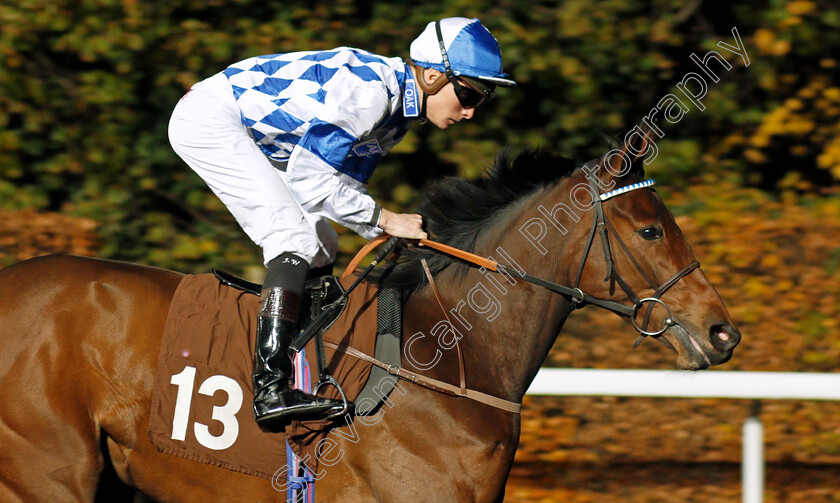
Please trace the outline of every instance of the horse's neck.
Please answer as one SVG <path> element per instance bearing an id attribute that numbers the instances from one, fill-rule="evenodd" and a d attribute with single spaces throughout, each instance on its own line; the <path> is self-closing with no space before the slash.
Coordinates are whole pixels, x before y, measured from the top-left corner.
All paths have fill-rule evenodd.
<path id="1" fill-rule="evenodd" d="M 465 274 L 456 267 L 449 267 L 438 275 L 437 284 L 450 321 L 462 336 L 460 342 L 464 357 L 468 387 L 511 400 L 520 400 L 546 356 L 571 309 L 570 304 L 548 290 L 509 277 L 472 267 Z M 542 200 L 551 198 L 547 191 L 541 191 L 509 209 L 510 214 L 488 229 L 483 230 L 476 247 L 476 254 L 490 257 L 499 262 L 523 269 L 529 273 L 553 281 L 568 282 L 568 278 L 558 276 L 562 242 L 552 238 L 552 252 L 543 257 L 518 231 L 531 217 L 539 216 L 538 208 Z M 425 334 L 442 333 L 434 328 L 439 321 L 446 319 L 430 288 L 426 288 L 418 297 L 416 305 L 421 319 L 426 320 Z M 450 379 L 457 378 L 457 367 L 452 365 L 453 357 L 441 372 Z"/>

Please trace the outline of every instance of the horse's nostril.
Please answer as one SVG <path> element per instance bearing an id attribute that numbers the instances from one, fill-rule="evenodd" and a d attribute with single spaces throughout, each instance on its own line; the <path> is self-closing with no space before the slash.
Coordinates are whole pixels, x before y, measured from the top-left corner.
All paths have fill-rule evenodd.
<path id="1" fill-rule="evenodd" d="M 710 327 L 710 341 L 715 349 L 719 351 L 728 351 L 735 347 L 740 342 L 740 335 L 737 329 L 727 324 L 718 324 Z"/>

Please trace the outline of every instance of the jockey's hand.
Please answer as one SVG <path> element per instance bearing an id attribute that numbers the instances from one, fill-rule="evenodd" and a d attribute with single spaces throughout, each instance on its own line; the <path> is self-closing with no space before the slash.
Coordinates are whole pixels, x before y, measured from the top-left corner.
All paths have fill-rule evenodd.
<path id="1" fill-rule="evenodd" d="M 416 239 L 420 239 L 427 238 L 427 234 L 422 230 L 422 216 L 418 214 L 406 214 L 394 213 L 382 207 L 378 226 L 384 230 L 389 235 L 403 238 Z"/>

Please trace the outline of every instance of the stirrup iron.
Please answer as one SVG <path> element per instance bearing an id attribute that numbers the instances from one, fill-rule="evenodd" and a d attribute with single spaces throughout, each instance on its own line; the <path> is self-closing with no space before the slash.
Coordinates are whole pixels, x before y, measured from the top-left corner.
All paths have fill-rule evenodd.
<path id="1" fill-rule="evenodd" d="M 315 386 L 311 394 L 312 396 L 316 396 L 320 388 L 324 385 L 330 385 L 336 388 L 340 395 L 343 403 L 343 409 L 340 411 L 324 417 L 323 419 L 332 419 L 343 415 L 348 412 L 350 403 L 347 398 L 342 388 L 336 380 L 330 374 L 324 374 Z"/>

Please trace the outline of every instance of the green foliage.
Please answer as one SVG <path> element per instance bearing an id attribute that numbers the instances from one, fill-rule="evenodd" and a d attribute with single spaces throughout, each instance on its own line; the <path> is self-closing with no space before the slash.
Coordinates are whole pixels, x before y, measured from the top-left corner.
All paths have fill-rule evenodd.
<path id="1" fill-rule="evenodd" d="M 840 92 L 833 78 L 840 39 L 840 13 L 837 6 L 806 1 L 728 4 L 629 0 L 544 2 L 463 0 L 432 6 L 406 2 L 258 2 L 251 0 L 81 0 L 74 2 L 20 0 L 0 5 L 0 208 L 32 208 L 88 217 L 98 222 L 105 256 L 197 272 L 217 265 L 240 271 L 262 261 L 259 253 L 203 183 L 172 153 L 167 140 L 167 120 L 178 99 L 191 85 L 250 55 L 350 45 L 391 56 L 407 56 L 409 43 L 432 18 L 455 15 L 478 16 L 502 43 L 506 69 L 520 84 L 516 88 L 499 90 L 497 101 L 477 111 L 475 120 L 444 131 L 417 125 L 402 144 L 388 156 L 372 181 L 371 192 L 385 205 L 402 211 L 412 208 L 424 183 L 444 175 L 479 176 L 490 164 L 501 144 L 546 146 L 583 162 L 609 149 L 603 135 L 620 139 L 689 71 L 698 71 L 688 56 L 718 49 L 719 40 L 732 44 L 731 27 L 737 26 L 752 61 L 747 69 L 737 56 L 727 58 L 734 67 L 709 87 L 703 112 L 693 108 L 679 124 L 664 124 L 659 158 L 647 169 L 665 184 L 682 185 L 699 180 L 700 169 L 737 174 L 742 184 L 757 183 L 773 191 L 792 169 L 800 173 L 797 191 L 840 179 Z M 341 253 L 349 253 L 360 241 L 344 233 Z"/>

